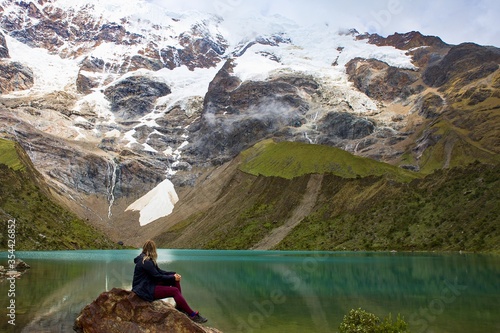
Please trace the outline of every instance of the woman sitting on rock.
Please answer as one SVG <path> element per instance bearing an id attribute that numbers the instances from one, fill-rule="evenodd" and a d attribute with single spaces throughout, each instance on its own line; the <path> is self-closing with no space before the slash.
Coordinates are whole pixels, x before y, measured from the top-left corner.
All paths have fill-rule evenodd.
<path id="1" fill-rule="evenodd" d="M 134 259 L 135 265 L 132 288 L 133 292 L 142 298 L 148 301 L 169 297 L 173 297 L 176 303 L 176 308 L 180 311 L 186 313 L 194 322 L 201 323 L 207 322 L 207 319 L 201 316 L 198 312 L 191 309 L 184 298 L 181 292 L 181 288 L 180 284 L 181 276 L 175 272 L 169 272 L 161 270 L 157 264 L 157 250 L 156 245 L 153 240 L 148 240 L 143 246 L 142 253 Z"/>

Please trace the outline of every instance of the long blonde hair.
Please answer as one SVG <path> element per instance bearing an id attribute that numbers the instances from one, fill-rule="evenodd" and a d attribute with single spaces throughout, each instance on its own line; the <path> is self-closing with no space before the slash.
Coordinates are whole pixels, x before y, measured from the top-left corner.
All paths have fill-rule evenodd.
<path id="1" fill-rule="evenodd" d="M 153 261 L 153 262 L 156 266 L 157 256 L 157 248 L 155 243 L 153 240 L 149 240 L 144 243 L 142 253 L 146 254 L 145 255 L 143 259 L 143 262 L 148 259 Z"/>

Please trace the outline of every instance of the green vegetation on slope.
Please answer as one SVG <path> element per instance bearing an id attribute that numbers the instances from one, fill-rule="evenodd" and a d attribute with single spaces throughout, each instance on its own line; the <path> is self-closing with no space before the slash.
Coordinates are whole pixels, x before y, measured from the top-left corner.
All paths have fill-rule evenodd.
<path id="1" fill-rule="evenodd" d="M 431 128 L 432 135 L 435 139 L 436 143 L 425 150 L 420 159 L 421 171 L 423 173 L 428 174 L 436 170 L 449 167 L 462 166 L 478 161 L 485 163 L 500 163 L 500 154 L 485 149 L 477 142 L 470 139 L 471 133 L 463 129 L 458 128 L 454 126 L 448 121 L 442 120 L 433 124 Z"/>
<path id="2" fill-rule="evenodd" d="M 498 230 L 500 217 L 500 165 L 490 166 L 476 163 L 462 168 L 458 167 L 446 170 L 439 170 L 421 180 L 415 180 L 407 184 L 388 182 L 380 177 L 374 177 L 349 181 L 331 176 L 324 179 L 321 199 L 317 203 L 315 211 L 306 218 L 278 245 L 277 249 L 344 250 L 397 250 L 496 251 L 500 250 L 500 234 Z M 352 193 L 369 191 L 378 187 L 376 195 L 358 200 Z"/>
<path id="3" fill-rule="evenodd" d="M 431 251 L 500 251 L 500 234 L 497 227 L 500 222 L 500 165 L 489 165 L 476 162 L 465 166 L 439 170 L 425 176 L 390 166 L 380 167 L 386 172 L 370 174 L 371 168 L 350 168 L 349 158 L 363 163 L 376 165 L 380 163 L 345 155 L 337 150 L 305 144 L 275 143 L 267 141 L 242 154 L 238 171 L 229 183 L 224 184 L 225 191 L 210 208 L 202 212 L 197 212 L 156 238 L 160 244 L 170 247 L 224 249 L 250 249 L 277 228 L 285 224 L 304 200 L 316 200 L 311 212 L 275 247 L 281 250 L 386 250 Z M 306 198 L 306 189 L 314 172 L 323 172 L 319 187 L 315 198 Z M 325 165 L 325 160 L 330 159 L 329 165 L 337 165 L 335 172 L 328 172 L 317 166 Z M 303 148 L 310 148 L 315 154 L 299 152 Z M 334 156 L 338 156 L 347 164 L 336 163 Z M 277 154 L 267 158 L 267 148 Z M 293 178 L 288 171 L 292 169 L 296 171 Z M 290 161 L 287 167 L 282 161 Z M 317 153 L 325 149 L 326 153 Z"/>
<path id="4" fill-rule="evenodd" d="M 173 248 L 235 249 L 246 249 L 250 248 L 263 238 L 273 229 L 282 225 L 289 217 L 295 206 L 299 204 L 306 186 L 308 176 L 296 178 L 292 181 L 277 177 L 258 177 L 238 171 L 238 176 L 227 186 L 228 191 L 224 197 L 207 211 L 195 213 L 183 221 L 175 225 L 154 239 L 158 245 Z M 190 234 L 187 240 L 179 242 L 176 238 L 186 234 Z"/>
<path id="5" fill-rule="evenodd" d="M 443 91 L 447 99 L 447 105 L 445 109 L 438 117 L 423 124 L 418 140 L 410 146 L 407 152 L 403 157 L 402 162 L 412 164 L 417 160 L 422 173 L 429 174 L 438 169 L 465 165 L 478 161 L 484 164 L 500 164 L 500 83 L 500 72 L 498 71 L 489 80 L 483 80 L 481 85 L 474 81 L 463 87 L 454 84 L 461 81 L 455 77 L 455 83 Z M 416 150 L 417 143 L 420 147 Z"/>
<path id="6" fill-rule="evenodd" d="M 96 248 L 111 248 L 115 246 L 105 235 L 87 224 L 76 216 L 51 200 L 48 188 L 43 187 L 43 181 L 40 176 L 29 163 L 29 159 L 18 145 L 10 141 L 0 139 L 0 226 L 2 230 L 0 234 L 0 248 L 5 249 L 9 246 L 7 235 L 8 221 L 15 219 L 15 250 L 46 250 Z"/>
<path id="7" fill-rule="evenodd" d="M 4 164 L 10 168 L 14 170 L 21 170 L 25 168 L 19 156 L 17 151 L 15 142 L 7 140 L 0 138 L 0 163 Z"/>
<path id="8" fill-rule="evenodd" d="M 289 179 L 308 174 L 316 173 L 320 174 L 328 173 L 347 178 L 363 177 L 373 175 L 385 175 L 390 178 L 400 181 L 409 181 L 419 176 L 417 174 L 401 168 L 367 158 L 356 156 L 350 153 L 334 147 L 294 142 L 275 142 L 271 140 L 266 140 L 241 153 L 242 159 L 240 170 L 255 175 L 274 176 Z"/>

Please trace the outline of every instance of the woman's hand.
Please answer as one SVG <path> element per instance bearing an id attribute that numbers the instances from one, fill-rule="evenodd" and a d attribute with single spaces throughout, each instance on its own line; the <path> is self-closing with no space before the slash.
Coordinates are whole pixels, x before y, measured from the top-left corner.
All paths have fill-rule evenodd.
<path id="1" fill-rule="evenodd" d="M 181 279 L 181 275 L 176 273 L 175 275 L 174 273 L 175 281 L 179 282 Z"/>

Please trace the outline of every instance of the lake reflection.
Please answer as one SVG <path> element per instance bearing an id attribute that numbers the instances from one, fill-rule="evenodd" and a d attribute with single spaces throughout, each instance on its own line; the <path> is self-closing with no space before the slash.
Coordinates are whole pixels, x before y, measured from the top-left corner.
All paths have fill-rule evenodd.
<path id="1" fill-rule="evenodd" d="M 183 292 L 190 305 L 209 319 L 208 325 L 226 332 L 335 332 L 344 316 L 350 309 L 359 307 L 383 317 L 390 313 L 403 315 L 414 333 L 423 332 L 445 333 L 500 332 L 500 314 L 498 307 L 500 292 L 500 258 L 496 256 L 468 254 L 357 253 L 353 252 L 320 253 L 306 252 L 159 250 L 159 264 L 161 268 L 182 273 Z M 21 252 L 16 255 L 33 267 L 16 282 L 16 327 L 12 326 L 2 319 L 0 328 L 1 332 L 71 332 L 75 318 L 84 306 L 92 301 L 102 292 L 116 287 L 130 289 L 134 265 L 132 260 L 140 250 L 110 251 Z M 6 309 L 8 284 L 5 280 L 0 285 L 2 309 Z M 1 263 L 6 261 L 4 252 Z"/>

